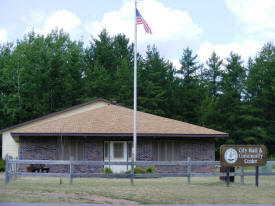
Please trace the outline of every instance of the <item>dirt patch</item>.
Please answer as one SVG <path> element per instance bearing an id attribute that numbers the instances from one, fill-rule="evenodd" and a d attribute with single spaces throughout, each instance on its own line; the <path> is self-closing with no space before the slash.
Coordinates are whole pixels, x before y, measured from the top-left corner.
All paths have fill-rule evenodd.
<path id="1" fill-rule="evenodd" d="M 90 198 L 96 202 L 101 203 L 117 204 L 139 204 L 136 202 L 123 199 L 115 199 L 102 196 L 94 195 L 90 196 Z"/>
<path id="2" fill-rule="evenodd" d="M 133 201 L 122 199 L 118 199 L 97 195 L 91 195 L 87 193 L 83 192 L 82 193 L 76 192 L 77 193 L 72 192 L 68 193 L 62 192 L 50 192 L 34 191 L 36 192 L 30 191 L 26 191 L 11 189 L 0 189 L 0 194 L 3 195 L 11 195 L 15 194 L 19 196 L 24 197 L 28 199 L 32 197 L 39 197 L 42 201 L 44 200 L 48 202 L 53 202 L 57 201 L 58 202 L 66 200 L 68 202 L 73 202 L 84 203 L 91 202 L 101 204 L 128 204 L 135 205 L 139 203 Z"/>

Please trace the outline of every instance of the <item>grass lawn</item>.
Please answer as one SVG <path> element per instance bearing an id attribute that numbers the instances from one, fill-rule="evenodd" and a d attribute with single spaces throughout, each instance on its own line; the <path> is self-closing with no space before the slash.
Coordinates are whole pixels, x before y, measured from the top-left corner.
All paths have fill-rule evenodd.
<path id="1" fill-rule="evenodd" d="M 59 178 L 41 178 L 19 177 L 8 185 L 5 185 L 4 180 L 0 178 L 0 202 L 8 201 L 13 202 L 44 202 L 67 203 L 96 203 L 119 204 L 203 204 L 234 204 L 239 203 L 243 204 L 252 203 L 261 203 L 270 204 L 275 203 L 275 176 L 267 177 L 262 176 L 259 180 L 259 189 L 255 185 L 255 177 L 245 177 L 245 185 L 240 185 L 240 177 L 235 177 L 235 183 L 231 184 L 229 188 L 226 187 L 225 183 L 218 180 L 218 177 L 195 177 L 191 179 L 191 185 L 187 185 L 187 178 L 166 178 L 144 179 L 135 179 L 135 186 L 130 186 L 130 179 L 104 179 L 96 178 L 82 179 L 78 178 L 73 180 L 73 185 L 69 185 L 68 179 L 62 179 L 62 185 Z"/>

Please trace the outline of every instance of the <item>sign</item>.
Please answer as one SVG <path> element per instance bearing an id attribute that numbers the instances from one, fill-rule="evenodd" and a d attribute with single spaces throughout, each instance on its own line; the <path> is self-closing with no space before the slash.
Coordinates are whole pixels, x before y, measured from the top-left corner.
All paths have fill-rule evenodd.
<path id="1" fill-rule="evenodd" d="M 263 145 L 222 145 L 220 148 L 220 157 L 221 165 L 224 166 L 228 167 L 233 166 L 262 166 L 266 165 L 267 157 L 267 151 L 265 146 Z"/>

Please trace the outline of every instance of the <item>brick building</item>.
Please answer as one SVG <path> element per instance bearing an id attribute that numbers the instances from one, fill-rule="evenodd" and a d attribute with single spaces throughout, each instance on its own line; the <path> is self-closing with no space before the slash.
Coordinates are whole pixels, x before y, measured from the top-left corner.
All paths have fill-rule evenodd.
<path id="1" fill-rule="evenodd" d="M 88 102 L 26 122 L 1 130 L 3 147 L 2 156 L 4 158 L 6 154 L 23 159 L 65 160 L 72 156 L 75 160 L 112 161 L 131 161 L 132 136 L 133 120 L 133 110 L 119 105 L 104 99 L 100 98 Z M 158 116 L 142 112 L 137 112 L 137 160 L 152 161 L 174 161 L 187 160 L 187 156 L 194 160 L 215 160 L 215 138 L 228 136 L 228 134 L 210 129 L 179 121 Z M 186 168 L 179 166 L 156 166 L 156 172 L 180 172 Z M 88 166 L 77 166 L 74 172 L 101 172 L 102 167 Z M 68 168 L 58 165 L 53 165 L 49 170 L 53 172 L 65 172 Z M 121 166 L 113 165 L 111 167 L 114 172 L 122 172 L 128 170 L 127 166 Z M 212 168 L 199 166 L 201 167 L 193 167 L 193 171 L 206 172 Z"/>

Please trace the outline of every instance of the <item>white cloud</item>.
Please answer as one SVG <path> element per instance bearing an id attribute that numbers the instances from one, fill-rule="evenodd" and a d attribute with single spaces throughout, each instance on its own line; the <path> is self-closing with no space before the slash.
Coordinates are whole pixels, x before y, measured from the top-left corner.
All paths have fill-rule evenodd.
<path id="1" fill-rule="evenodd" d="M 0 43 L 3 43 L 7 41 L 7 31 L 3 29 L 0 29 Z"/>
<path id="2" fill-rule="evenodd" d="M 74 29 L 81 24 L 81 20 L 74 14 L 65 10 L 62 10 L 58 11 L 54 14 L 46 19 L 45 24 L 43 31 L 44 34 L 47 33 L 51 32 L 51 30 L 56 28 L 61 28 L 65 31 L 67 32 L 71 32 Z"/>
<path id="3" fill-rule="evenodd" d="M 235 15 L 236 19 L 239 24 L 240 28 L 237 35 L 237 39 L 229 43 L 221 44 L 212 44 L 206 41 L 201 46 L 198 52 L 201 59 L 205 60 L 209 58 L 212 51 L 215 50 L 221 58 L 225 58 L 229 56 L 230 51 L 240 54 L 243 60 L 247 61 L 249 56 L 255 56 L 261 49 L 264 43 L 274 40 L 275 28 L 275 0 L 225 0 L 227 6 L 230 11 Z"/>
<path id="4" fill-rule="evenodd" d="M 81 25 L 81 20 L 73 13 L 66 10 L 60 10 L 56 11 L 53 15 L 47 17 L 44 11 L 40 9 L 36 10 L 32 10 L 29 12 L 29 16 L 24 16 L 20 19 L 28 24 L 24 33 L 26 33 L 32 30 L 36 33 L 43 34 L 45 35 L 49 33 L 54 29 L 59 28 L 57 29 L 62 29 L 66 32 L 70 33 L 70 35 L 74 38 L 78 39 L 80 38 L 81 30 L 82 30 Z"/>
<path id="5" fill-rule="evenodd" d="M 172 62 L 174 67 L 179 70 L 181 67 L 181 65 L 179 59 L 169 59 L 170 62 Z"/>
<path id="6" fill-rule="evenodd" d="M 230 10 L 234 13 L 240 22 L 244 27 L 245 28 L 243 28 L 245 32 L 250 33 L 265 29 L 275 29 L 275 1 L 273 0 L 226 0 L 226 4 L 229 9 Z"/>
<path id="7" fill-rule="evenodd" d="M 158 40 L 175 41 L 179 39 L 193 39 L 198 37 L 202 33 L 202 29 L 198 25 L 194 23 L 188 13 L 183 11 L 166 7 L 161 3 L 156 0 L 143 0 L 138 3 L 138 8 L 142 16 L 146 20 L 152 31 L 153 35 L 145 34 L 143 27 L 140 24 L 138 27 L 138 40 L 142 40 L 146 39 L 150 41 L 152 40 Z M 121 9 L 117 11 L 113 11 L 105 14 L 104 15 L 101 21 L 97 21 L 93 22 L 88 26 L 86 27 L 87 31 L 91 33 L 95 36 L 103 29 L 106 28 L 108 32 L 112 35 L 123 33 L 127 35 L 132 41 L 134 34 L 134 4 L 129 1 L 125 1 Z"/>
<path id="8" fill-rule="evenodd" d="M 210 56 L 213 51 L 215 51 L 220 58 L 224 59 L 228 58 L 231 51 L 240 55 L 244 61 L 247 61 L 250 56 L 255 56 L 255 55 L 262 47 L 262 43 L 256 41 L 248 40 L 240 43 L 235 42 L 231 42 L 226 44 L 212 44 L 207 41 L 202 44 L 198 51 L 198 58 L 203 62 L 205 62 Z"/>

